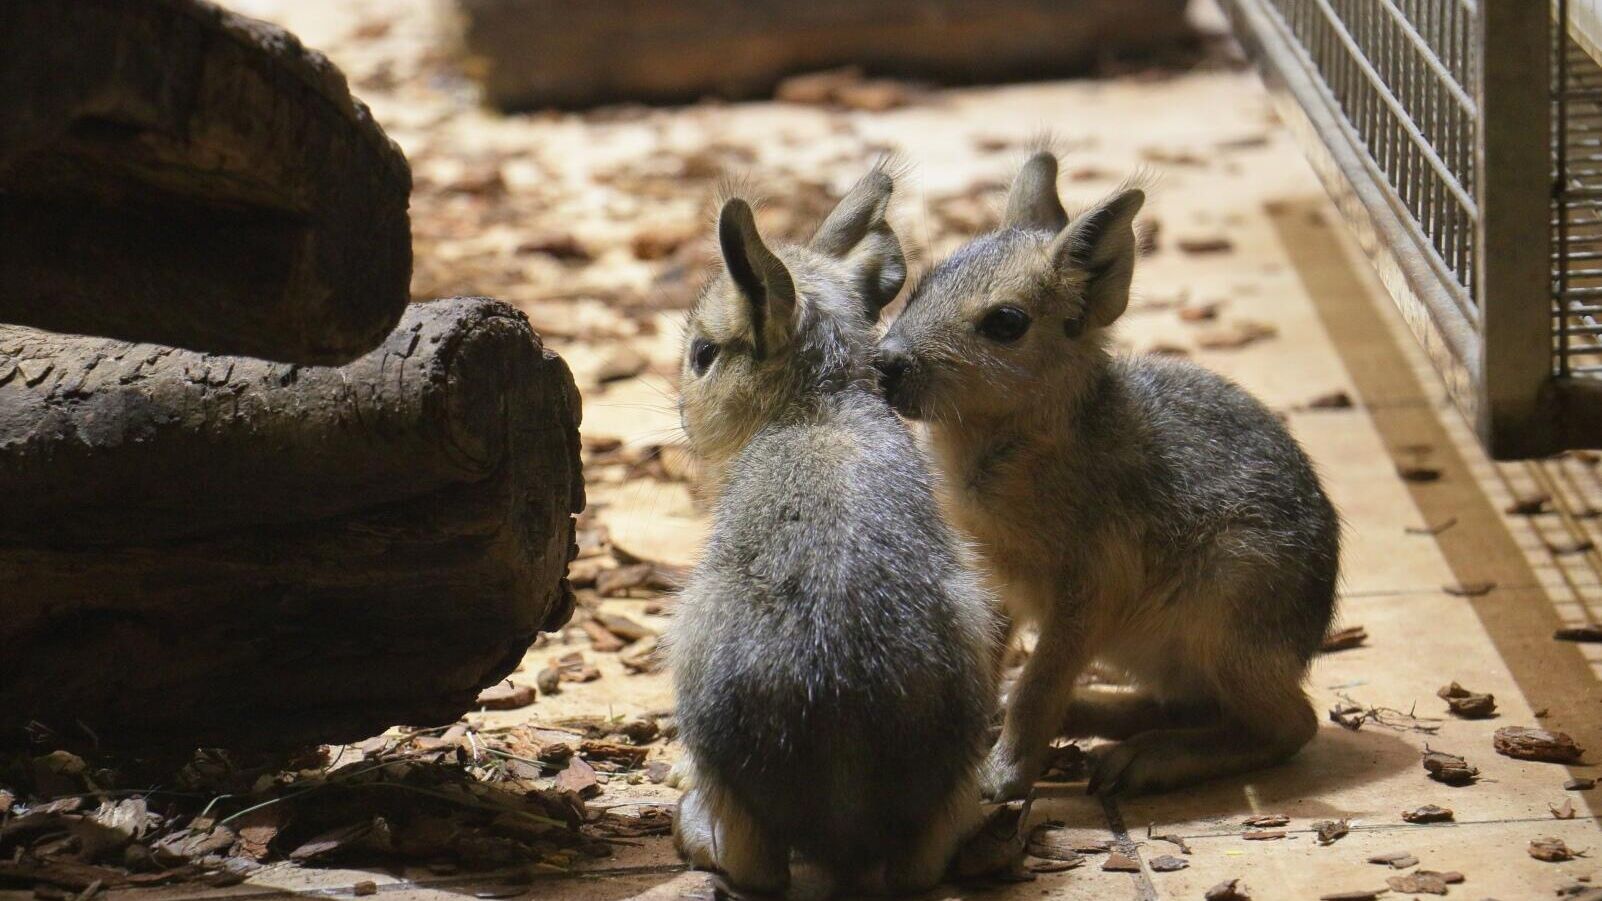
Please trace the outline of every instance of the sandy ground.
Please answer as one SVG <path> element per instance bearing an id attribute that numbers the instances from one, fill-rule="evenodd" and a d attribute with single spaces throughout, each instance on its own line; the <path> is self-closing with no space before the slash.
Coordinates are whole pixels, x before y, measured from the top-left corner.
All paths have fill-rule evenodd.
<path id="1" fill-rule="evenodd" d="M 769 103 L 501 117 L 480 110 L 440 40 L 450 22 L 429 0 L 232 0 L 231 7 L 285 24 L 335 59 L 415 166 L 416 297 L 485 293 L 518 304 L 569 363 L 583 392 L 590 500 L 579 583 L 629 555 L 670 564 L 692 563 L 707 522 L 678 443 L 673 397 L 681 314 L 707 259 L 705 216 L 718 180 L 741 175 L 772 198 L 763 225 L 798 234 L 877 156 L 893 151 L 911 166 L 895 214 L 904 240 L 929 260 L 995 219 L 1006 182 L 1033 142 L 1047 132 L 1063 156 L 1065 198 L 1088 202 L 1138 170 L 1154 181 L 1148 216 L 1157 244 L 1136 272 L 1138 296 L 1118 333 L 1129 350 L 1179 352 L 1244 384 L 1285 417 L 1315 458 L 1347 523 L 1341 622 L 1367 629 L 1364 646 L 1319 658 L 1308 687 L 1320 710 L 1347 703 L 1393 711 L 1353 732 L 1333 722 L 1289 765 L 1165 796 L 1102 804 L 1065 785 L 1035 803 L 1029 825 L 1058 820 L 1078 839 L 1113 843 L 1141 861 L 1139 873 L 1104 872 L 1101 857 L 1012 886 L 944 891 L 941 897 L 1199 898 L 1208 887 L 1235 877 L 1259 900 L 1387 888 L 1387 878 L 1422 869 L 1463 873 L 1452 897 L 1542 898 L 1597 873 L 1592 857 L 1547 864 L 1525 853 L 1531 839 L 1558 835 L 1576 849 L 1602 848 L 1592 793 L 1564 791 L 1564 780 L 1595 770 L 1513 760 L 1492 751 L 1492 731 L 1510 725 L 1563 729 L 1589 747 L 1602 738 L 1595 648 L 1552 643 L 1548 623 L 1593 620 L 1599 591 L 1595 553 L 1553 554 L 1558 538 L 1588 534 L 1590 519 L 1561 513 L 1509 518 L 1501 512 L 1514 496 L 1545 490 L 1568 510 L 1602 489 L 1585 459 L 1494 467 L 1473 447 L 1250 71 L 932 91 L 895 110 L 874 113 Z M 531 682 L 553 657 L 578 651 L 601 675 L 520 710 L 474 715 L 482 726 L 583 717 L 625 717 L 672 707 L 665 673 L 631 673 L 578 624 L 534 648 L 514 681 Z M 649 837 L 584 871 L 517 890 L 529 897 L 594 899 L 708 897 L 707 877 L 681 870 L 665 839 Z M 376 879 L 386 898 L 474 895 L 493 880 L 440 880 L 414 874 L 272 868 L 238 888 L 344 894 L 357 879 Z M 652 593 L 604 599 L 585 587 L 581 615 L 619 613 L 655 631 L 665 627 L 672 600 Z M 1425 746 L 1464 755 L 1483 772 L 1480 783 L 1455 789 L 1429 780 L 1419 762 Z M 1499 716 L 1478 722 L 1449 717 L 1435 690 L 1452 680 L 1496 696 Z M 676 793 L 639 776 L 614 775 L 594 806 L 671 803 Z M 1287 816 L 1281 839 L 1247 840 L 1243 819 L 1267 813 Z M 1408 825 L 1400 813 L 1427 803 L 1452 808 L 1453 823 Z M 1314 839 L 1313 822 L 1346 819 L 1352 833 L 1326 847 Z M 1405 872 L 1366 862 L 1369 856 L 1404 849 L 1422 862 Z M 1442 473 L 1434 484 L 1401 480 L 1396 464 L 1421 461 Z M 1187 867 L 1160 873 L 1149 865 L 1157 855 L 1178 855 Z M 1232 345 L 1228 337 L 1257 324 L 1264 337 Z M 676 745 L 657 743 L 650 760 L 672 760 Z M 1351 407 L 1314 403 L 1342 391 Z"/>

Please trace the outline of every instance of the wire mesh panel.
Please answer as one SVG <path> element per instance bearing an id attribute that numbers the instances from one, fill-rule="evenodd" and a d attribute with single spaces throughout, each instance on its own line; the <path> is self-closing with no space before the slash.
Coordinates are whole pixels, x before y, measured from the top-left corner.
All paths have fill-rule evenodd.
<path id="1" fill-rule="evenodd" d="M 1553 219 L 1554 376 L 1602 380 L 1602 256 L 1602 66 L 1560 26 L 1554 36 L 1561 54 L 1554 54 L 1553 79 L 1554 214 Z M 1563 23 L 1568 4 L 1561 3 L 1557 20 Z"/>
<path id="2" fill-rule="evenodd" d="M 1396 203 L 1407 212 L 1421 244 L 1447 282 L 1452 296 L 1469 312 L 1474 306 L 1476 200 L 1473 195 L 1477 118 L 1473 81 L 1478 43 L 1474 5 L 1468 0 L 1270 0 L 1269 4 L 1299 42 Z"/>
<path id="3" fill-rule="evenodd" d="M 1444 378 L 1448 391 L 1494 457 L 1536 456 L 1566 447 L 1602 445 L 1602 0 L 1221 0 L 1244 44 L 1256 57 L 1313 162 L 1414 332 Z"/>

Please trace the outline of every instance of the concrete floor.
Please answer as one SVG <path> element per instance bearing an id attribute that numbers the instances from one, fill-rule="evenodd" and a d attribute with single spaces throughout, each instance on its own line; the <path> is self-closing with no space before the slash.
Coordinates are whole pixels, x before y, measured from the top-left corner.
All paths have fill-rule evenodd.
<path id="1" fill-rule="evenodd" d="M 1003 888 L 941 891 L 936 897 L 1135 899 L 1198 898 L 1214 883 L 1239 877 L 1255 899 L 1314 898 L 1332 892 L 1383 888 L 1391 870 L 1364 862 L 1373 853 L 1409 850 L 1425 869 L 1462 871 L 1451 897 L 1540 898 L 1578 880 L 1602 879 L 1597 794 L 1563 790 L 1569 776 L 1597 775 L 1595 767 L 1521 762 L 1494 754 L 1490 734 L 1503 725 L 1567 730 L 1596 760 L 1602 752 L 1602 647 L 1554 643 L 1552 628 L 1602 617 L 1602 563 L 1595 552 L 1554 556 L 1547 542 L 1583 533 L 1602 543 L 1588 509 L 1602 506 L 1602 480 L 1580 460 L 1494 466 L 1479 451 L 1438 385 L 1251 73 L 1212 72 L 1171 79 L 1039 84 L 942 92 L 920 104 L 882 114 L 829 114 L 762 103 L 688 110 L 667 129 L 713 128 L 724 140 L 759 142 L 781 130 L 791 137 L 752 167 L 823 165 L 844 147 L 896 147 L 916 165 L 902 211 L 910 241 L 942 253 L 954 239 L 931 224 L 930 202 L 1008 177 L 1029 138 L 1048 128 L 1066 148 L 1064 171 L 1122 173 L 1143 165 L 1158 177 L 1152 204 L 1161 246 L 1136 272 L 1140 296 L 1119 331 L 1134 351 L 1170 344 L 1240 382 L 1281 411 L 1314 457 L 1347 523 L 1340 620 L 1367 628 L 1367 645 L 1318 659 L 1308 689 L 1321 710 L 1346 697 L 1435 719 L 1436 735 L 1368 726 L 1354 733 L 1327 721 L 1313 744 L 1286 766 L 1165 796 L 1101 803 L 1070 790 L 1035 802 L 1031 821 L 1059 819 L 1085 837 L 1121 843 L 1142 861 L 1176 850 L 1147 834 L 1177 834 L 1190 845 L 1189 868 L 1176 872 L 1103 873 L 1098 862 Z M 629 125 L 589 125 L 562 117 L 503 120 L 451 106 L 436 115 L 382 91 L 366 99 L 413 157 L 428 142 L 432 161 L 474 141 L 563 147 L 626 154 Z M 706 523 L 682 483 L 630 480 L 593 485 L 590 496 L 617 543 L 650 557 L 689 563 Z M 682 871 L 665 839 L 643 839 L 611 859 L 521 888 L 521 897 L 588 899 L 710 897 L 708 877 Z M 354 18 L 380 8 L 396 10 L 395 47 L 416 46 L 438 22 L 413 0 L 311 6 L 286 0 L 239 0 L 245 11 L 278 18 L 354 72 L 370 69 L 383 51 L 340 45 Z M 483 714 L 486 725 L 587 714 L 624 715 L 672 706 L 666 675 L 626 675 L 612 654 L 589 654 L 604 676 L 520 711 Z M 494 878 L 406 879 L 379 872 L 272 868 L 220 896 L 296 893 L 343 896 L 357 880 L 376 879 L 385 898 L 455 898 L 506 889 Z M 658 443 L 675 428 L 668 380 L 649 374 L 586 393 L 585 436 Z M 1496 695 L 1500 716 L 1479 722 L 1449 718 L 1434 691 L 1452 680 Z M 1477 785 L 1455 789 L 1428 780 L 1418 760 L 1425 746 L 1464 755 L 1483 772 Z M 1241 319 L 1272 324 L 1278 336 L 1233 350 L 1200 350 L 1197 333 Z M 585 387 L 608 352 L 607 342 L 555 341 Z M 663 786 L 611 784 L 595 804 L 671 803 L 675 793 Z M 1531 839 L 1549 835 L 1598 854 L 1559 864 L 1535 861 L 1524 850 Z M 1556 495 L 1564 512 L 1529 518 L 1502 514 L 1511 496 L 1539 488 Z M 678 352 L 675 318 L 664 313 L 657 338 L 637 341 L 662 371 L 673 371 Z M 1265 812 L 1290 816 L 1285 839 L 1244 841 L 1241 820 Z M 1425 826 L 1402 823 L 1400 811 L 1430 802 L 1454 809 L 1455 823 Z M 1216 324 L 1182 323 L 1167 301 L 1222 302 Z M 1313 841 L 1312 821 L 1349 818 L 1353 833 L 1329 847 Z M 1223 234 L 1234 243 L 1231 253 L 1187 254 L 1177 239 Z M 1404 482 L 1395 466 L 1420 457 L 1443 473 L 1436 483 Z M 528 675 L 557 653 L 586 646 L 577 633 L 530 652 Z M 1063 182 L 1069 199 L 1090 199 L 1117 181 L 1097 176 Z M 1307 409 L 1308 401 L 1339 389 L 1357 402 L 1351 409 Z M 605 605 L 660 628 L 639 601 L 611 600 Z M 1484 595 L 1462 598 L 1445 589 L 1482 581 L 1497 583 Z M 1558 821 L 1548 808 L 1573 799 L 1577 817 Z M 1434 536 L 1408 531 L 1451 519 L 1456 524 Z M 984 152 L 986 142 L 1007 142 L 1016 152 Z M 549 315 L 536 297 L 526 308 Z M 827 177 L 846 178 L 837 161 Z"/>

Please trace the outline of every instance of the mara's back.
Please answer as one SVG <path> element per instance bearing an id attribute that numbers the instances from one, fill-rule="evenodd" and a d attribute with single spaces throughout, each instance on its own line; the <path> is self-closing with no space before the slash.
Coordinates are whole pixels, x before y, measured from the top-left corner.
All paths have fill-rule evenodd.
<path id="1" fill-rule="evenodd" d="M 988 643 L 976 648 L 974 635 L 991 636 L 988 608 L 939 516 L 924 456 L 882 400 L 861 390 L 830 400 L 823 415 L 804 422 L 775 423 L 756 434 L 731 468 L 702 563 L 688 588 L 676 631 L 674 655 L 683 739 L 698 763 L 775 823 L 798 849 L 849 867 L 852 857 L 873 859 L 900 834 L 912 834 L 980 758 L 989 709 Z"/>

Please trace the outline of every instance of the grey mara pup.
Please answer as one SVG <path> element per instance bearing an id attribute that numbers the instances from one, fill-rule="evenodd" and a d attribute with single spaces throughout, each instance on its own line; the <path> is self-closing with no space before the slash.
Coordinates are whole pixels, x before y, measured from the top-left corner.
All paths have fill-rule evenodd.
<path id="1" fill-rule="evenodd" d="M 1137 246 L 1133 223 L 1145 195 L 1129 187 L 1070 220 L 1057 198 L 1055 157 L 1040 152 L 1027 163 L 1012 187 L 1003 226 L 968 243 L 927 274 L 881 342 L 879 366 L 890 403 L 910 418 L 927 421 L 950 517 L 975 539 L 1010 613 L 1039 627 L 1039 640 L 1009 700 L 1003 732 L 985 767 L 985 792 L 995 798 L 1024 795 L 1040 771 L 1049 743 L 1058 734 L 1121 739 L 1092 751 L 1091 791 L 1157 791 L 1268 765 L 1291 756 L 1314 736 L 1318 723 L 1301 683 L 1332 617 L 1338 565 L 1339 521 L 1306 455 L 1273 414 L 1238 386 L 1197 366 L 1155 357 L 1111 355 L 1105 333 L 1127 306 Z M 1123 689 L 1074 685 L 1092 663 L 1125 676 Z"/>
<path id="2" fill-rule="evenodd" d="M 726 268 L 700 296 L 688 328 L 680 390 L 682 423 L 716 494 L 713 530 L 681 601 L 670 638 L 677 715 L 687 756 L 675 836 L 680 852 L 696 866 L 724 871 L 737 888 L 774 894 L 788 887 L 791 852 L 822 866 L 839 890 L 919 891 L 938 883 L 959 843 L 978 824 L 978 769 L 994 704 L 995 613 L 940 514 L 926 461 L 904 426 L 876 390 L 873 322 L 905 281 L 905 258 L 885 218 L 894 182 L 877 167 L 852 188 L 806 246 L 766 246 L 745 200 L 727 200 L 716 226 Z"/>

